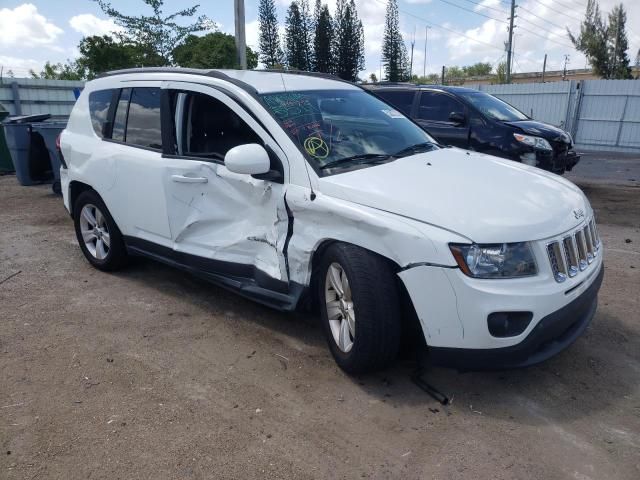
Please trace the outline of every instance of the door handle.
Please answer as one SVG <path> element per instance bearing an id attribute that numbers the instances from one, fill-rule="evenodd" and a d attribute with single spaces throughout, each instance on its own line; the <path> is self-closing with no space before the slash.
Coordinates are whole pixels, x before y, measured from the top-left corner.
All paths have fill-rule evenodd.
<path id="1" fill-rule="evenodd" d="M 208 179 L 204 177 L 195 177 L 180 175 L 172 175 L 171 179 L 175 182 L 180 183 L 208 183 Z"/>

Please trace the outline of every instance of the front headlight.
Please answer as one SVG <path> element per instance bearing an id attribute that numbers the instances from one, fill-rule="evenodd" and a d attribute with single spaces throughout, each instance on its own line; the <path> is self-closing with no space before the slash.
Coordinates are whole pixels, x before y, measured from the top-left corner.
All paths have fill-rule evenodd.
<path id="1" fill-rule="evenodd" d="M 517 141 L 525 144 L 531 147 L 536 148 L 542 150 L 546 150 L 551 151 L 552 147 L 546 139 L 539 137 L 514 133 L 514 137 Z"/>
<path id="2" fill-rule="evenodd" d="M 537 274 L 537 268 L 532 251 L 528 242 L 520 242 L 518 243 L 486 244 L 482 245 L 472 244 L 449 244 L 451 251 L 460 268 L 466 275 L 476 278 L 490 279 L 501 278 L 513 278 L 529 276 Z"/>

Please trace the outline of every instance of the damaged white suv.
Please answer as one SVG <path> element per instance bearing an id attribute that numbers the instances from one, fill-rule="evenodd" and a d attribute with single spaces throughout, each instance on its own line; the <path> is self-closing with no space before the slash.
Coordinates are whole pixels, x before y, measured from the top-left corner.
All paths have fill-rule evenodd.
<path id="1" fill-rule="evenodd" d="M 589 201 L 575 185 L 552 173 L 489 156 L 440 146 L 418 126 L 377 97 L 355 85 L 325 76 L 261 71 L 215 71 L 179 69 L 137 69 L 109 73 L 86 84 L 60 140 L 63 165 L 61 173 L 65 206 L 73 217 L 79 244 L 88 261 L 102 271 L 123 267 L 129 255 L 142 255 L 181 268 L 270 306 L 291 311 L 309 297 L 319 306 L 331 351 L 340 367 L 351 373 L 381 368 L 393 361 L 413 320 L 423 335 L 433 363 L 461 368 L 499 368 L 529 365 L 547 359 L 572 343 L 586 328 L 594 314 L 603 273 L 602 250 Z"/>

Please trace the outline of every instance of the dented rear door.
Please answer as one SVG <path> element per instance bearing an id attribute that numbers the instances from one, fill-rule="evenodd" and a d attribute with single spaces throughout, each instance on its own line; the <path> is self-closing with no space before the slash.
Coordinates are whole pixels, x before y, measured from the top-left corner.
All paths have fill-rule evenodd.
<path id="1" fill-rule="evenodd" d="M 233 277 L 243 277 L 255 279 L 259 285 L 273 280 L 288 283 L 286 261 L 283 253 L 288 230 L 288 218 L 284 195 L 288 169 L 286 158 L 276 143 L 247 112 L 229 97 L 215 88 L 203 85 L 192 85 L 181 82 L 167 82 L 162 87 L 168 90 L 186 92 L 192 91 L 208 95 L 223 103 L 244 121 L 275 154 L 283 164 L 285 177 L 283 184 L 257 179 L 251 176 L 229 172 L 221 159 L 197 159 L 178 152 L 170 158 L 165 168 L 164 181 L 168 218 L 174 248 L 181 262 L 189 264 L 195 268 Z M 180 115 L 186 115 L 179 106 L 174 113 L 174 124 L 180 124 Z"/>

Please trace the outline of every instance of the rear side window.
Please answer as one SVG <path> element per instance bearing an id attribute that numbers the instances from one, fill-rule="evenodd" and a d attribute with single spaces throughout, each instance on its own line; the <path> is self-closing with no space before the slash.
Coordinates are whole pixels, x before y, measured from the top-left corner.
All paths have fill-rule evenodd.
<path id="1" fill-rule="evenodd" d="M 134 88 L 131 97 L 128 112 L 126 125 L 125 143 L 151 148 L 158 149 L 162 149 L 161 122 L 161 97 L 159 88 Z"/>
<path id="2" fill-rule="evenodd" d="M 441 122 L 449 122 L 450 115 L 454 112 L 464 112 L 464 108 L 462 104 L 448 95 L 442 93 L 425 91 L 421 95 L 418 114 L 419 119 Z"/>
<path id="3" fill-rule="evenodd" d="M 408 116 L 410 116 L 414 99 L 415 93 L 414 91 L 404 90 L 384 90 L 380 91 L 376 91 L 377 95 L 403 113 Z"/>
<path id="4" fill-rule="evenodd" d="M 112 89 L 107 90 L 102 90 L 91 92 L 89 95 L 89 104 L 90 116 L 93 128 L 95 132 L 100 138 L 104 138 L 104 126 L 108 119 L 109 108 L 110 106 L 113 93 Z"/>

